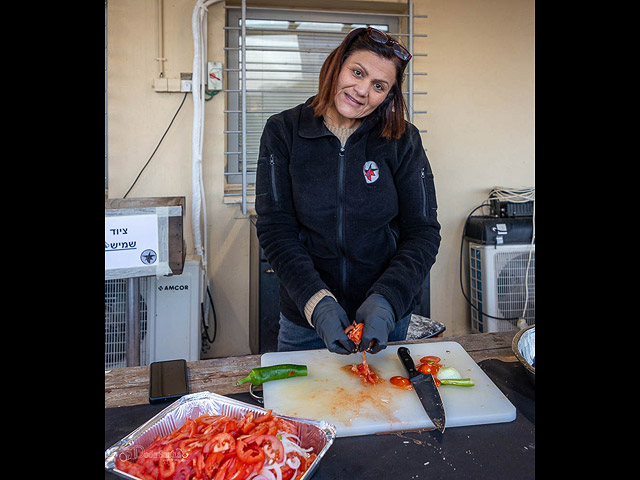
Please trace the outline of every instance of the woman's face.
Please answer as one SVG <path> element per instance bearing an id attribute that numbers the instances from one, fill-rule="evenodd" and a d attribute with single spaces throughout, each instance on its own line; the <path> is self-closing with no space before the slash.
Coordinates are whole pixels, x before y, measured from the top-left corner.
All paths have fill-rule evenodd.
<path id="1" fill-rule="evenodd" d="M 396 67 L 394 62 L 367 50 L 358 50 L 350 55 L 343 64 L 338 78 L 334 100 L 334 106 L 339 115 L 348 119 L 355 119 L 365 117 L 375 110 L 384 100 L 395 82 L 396 74 Z"/>

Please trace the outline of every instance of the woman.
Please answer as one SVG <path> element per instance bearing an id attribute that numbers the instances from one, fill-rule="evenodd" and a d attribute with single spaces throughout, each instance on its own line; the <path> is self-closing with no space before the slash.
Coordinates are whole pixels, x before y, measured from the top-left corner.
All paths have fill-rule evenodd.
<path id="1" fill-rule="evenodd" d="M 405 340 L 412 310 L 439 248 L 440 236 L 433 176 L 417 128 L 404 119 L 406 108 L 402 94 L 403 73 L 412 55 L 385 33 L 369 27 L 352 30 L 324 62 L 320 73 L 318 94 L 303 104 L 270 117 L 261 136 L 256 187 L 257 235 L 266 257 L 278 276 L 280 312 L 278 351 L 327 348 L 331 353 L 346 354 L 362 351 L 376 353 L 385 348 L 388 341 Z M 353 321 L 365 324 L 359 347 L 349 340 L 344 331 Z"/>

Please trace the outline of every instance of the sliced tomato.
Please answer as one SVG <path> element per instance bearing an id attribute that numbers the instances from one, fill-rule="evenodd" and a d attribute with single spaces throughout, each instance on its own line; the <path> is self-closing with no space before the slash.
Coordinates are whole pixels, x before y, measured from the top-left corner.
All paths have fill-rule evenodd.
<path id="1" fill-rule="evenodd" d="M 249 436 L 245 438 L 241 438 L 248 444 L 254 442 L 256 438 L 260 436 L 268 433 L 270 428 L 268 423 L 264 423 L 259 425 L 255 428 L 253 430 Z"/>
<path id="2" fill-rule="evenodd" d="M 218 468 L 222 461 L 224 456 L 224 454 L 220 452 L 216 453 L 212 453 L 207 456 L 204 467 L 204 471 L 208 476 L 209 478 L 212 477 L 215 472 Z"/>
<path id="3" fill-rule="evenodd" d="M 253 470 L 254 465 L 249 463 L 242 462 L 239 458 L 234 458 L 235 462 L 230 464 L 225 476 L 223 480 L 244 480 L 250 475 Z"/>
<path id="4" fill-rule="evenodd" d="M 277 424 L 278 431 L 282 431 L 286 433 L 295 434 L 297 435 L 297 428 L 294 424 L 287 420 L 286 420 L 279 417 L 276 420 L 276 426 Z"/>
<path id="5" fill-rule="evenodd" d="M 239 426 L 238 422 L 235 420 L 230 420 L 232 421 L 227 422 L 224 427 L 224 431 L 225 433 L 229 433 L 233 435 L 237 434 L 237 429 L 238 431 Z"/>
<path id="6" fill-rule="evenodd" d="M 229 467 L 234 465 L 237 457 L 232 457 L 225 460 L 224 461 L 221 465 L 216 474 L 214 478 L 214 480 L 224 480 L 226 474 Z"/>
<path id="7" fill-rule="evenodd" d="M 420 362 L 423 363 L 438 363 L 442 360 L 439 357 L 435 356 L 427 356 L 420 358 Z"/>
<path id="8" fill-rule="evenodd" d="M 360 343 L 362 336 L 364 325 L 363 323 L 359 323 L 354 326 L 349 326 L 344 330 L 350 340 L 356 344 Z"/>
<path id="9" fill-rule="evenodd" d="M 419 365 L 417 368 L 418 371 L 423 374 L 431 374 L 432 372 L 432 368 L 431 364 L 427 364 L 426 363 Z"/>
<path id="10" fill-rule="evenodd" d="M 271 409 L 269 409 L 266 414 L 254 419 L 253 422 L 257 424 L 260 423 L 271 420 L 273 418 Z"/>
<path id="11" fill-rule="evenodd" d="M 117 469 L 135 476 L 140 477 L 144 474 L 145 469 L 142 465 L 118 458 L 116 461 L 116 465 Z"/>
<path id="12" fill-rule="evenodd" d="M 185 480 L 193 477 L 195 470 L 192 464 L 192 460 L 191 462 L 186 460 L 181 462 L 176 466 L 176 470 L 171 480 Z"/>
<path id="13" fill-rule="evenodd" d="M 275 435 L 261 435 L 255 439 L 256 444 L 262 448 L 267 456 L 278 463 L 282 462 L 284 458 L 284 447 L 281 441 Z"/>
<path id="14" fill-rule="evenodd" d="M 237 440 L 236 445 L 236 452 L 237 456 L 242 462 L 247 463 L 264 462 L 265 457 L 265 453 L 263 449 L 259 448 L 253 448 L 248 445 L 242 440 Z"/>
<path id="15" fill-rule="evenodd" d="M 163 450 L 158 461 L 160 478 L 162 479 L 167 478 L 171 476 L 175 473 L 176 466 L 174 461 L 173 448 L 172 444 L 168 444 Z"/>
<path id="16" fill-rule="evenodd" d="M 409 379 L 401 376 L 392 376 L 389 381 L 394 385 L 399 386 L 404 386 L 411 385 L 411 383 Z"/>
<path id="17" fill-rule="evenodd" d="M 235 448 L 236 444 L 236 440 L 231 434 L 227 433 L 217 433 L 204 447 L 202 452 L 206 454 L 210 452 L 210 451 L 214 453 L 221 452 L 226 452 Z"/>

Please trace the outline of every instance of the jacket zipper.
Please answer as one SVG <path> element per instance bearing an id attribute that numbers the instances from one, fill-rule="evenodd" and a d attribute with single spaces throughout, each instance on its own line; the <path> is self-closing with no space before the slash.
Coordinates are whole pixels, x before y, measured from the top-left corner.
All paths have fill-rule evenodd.
<path id="1" fill-rule="evenodd" d="M 270 168 L 270 172 L 272 191 L 274 202 L 277 203 L 278 201 L 278 195 L 276 185 L 275 159 L 273 154 L 270 154 L 270 160 L 269 158 Z"/>
<path id="2" fill-rule="evenodd" d="M 337 234 L 338 248 L 340 259 L 340 296 L 343 297 L 346 291 L 347 273 L 345 252 L 344 245 L 344 180 L 345 158 L 345 148 L 340 146 L 339 154 L 338 177 L 337 219 Z"/>
<path id="3" fill-rule="evenodd" d="M 426 176 L 425 171 L 425 167 L 421 167 L 421 184 L 423 199 L 423 216 L 427 217 L 427 195 L 425 183 L 425 178 Z"/>

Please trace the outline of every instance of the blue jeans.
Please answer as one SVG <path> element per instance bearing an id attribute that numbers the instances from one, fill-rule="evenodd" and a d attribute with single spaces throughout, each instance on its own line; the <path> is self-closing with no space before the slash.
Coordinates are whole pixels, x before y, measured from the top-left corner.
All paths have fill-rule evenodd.
<path id="1" fill-rule="evenodd" d="M 327 348 L 323 340 L 319 337 L 314 329 L 303 327 L 294 323 L 289 320 L 281 313 L 280 315 L 278 341 L 278 351 L 293 351 L 322 349 Z M 395 327 L 388 337 L 388 341 L 400 341 L 406 339 L 409 324 L 411 317 L 411 313 L 397 322 Z"/>

